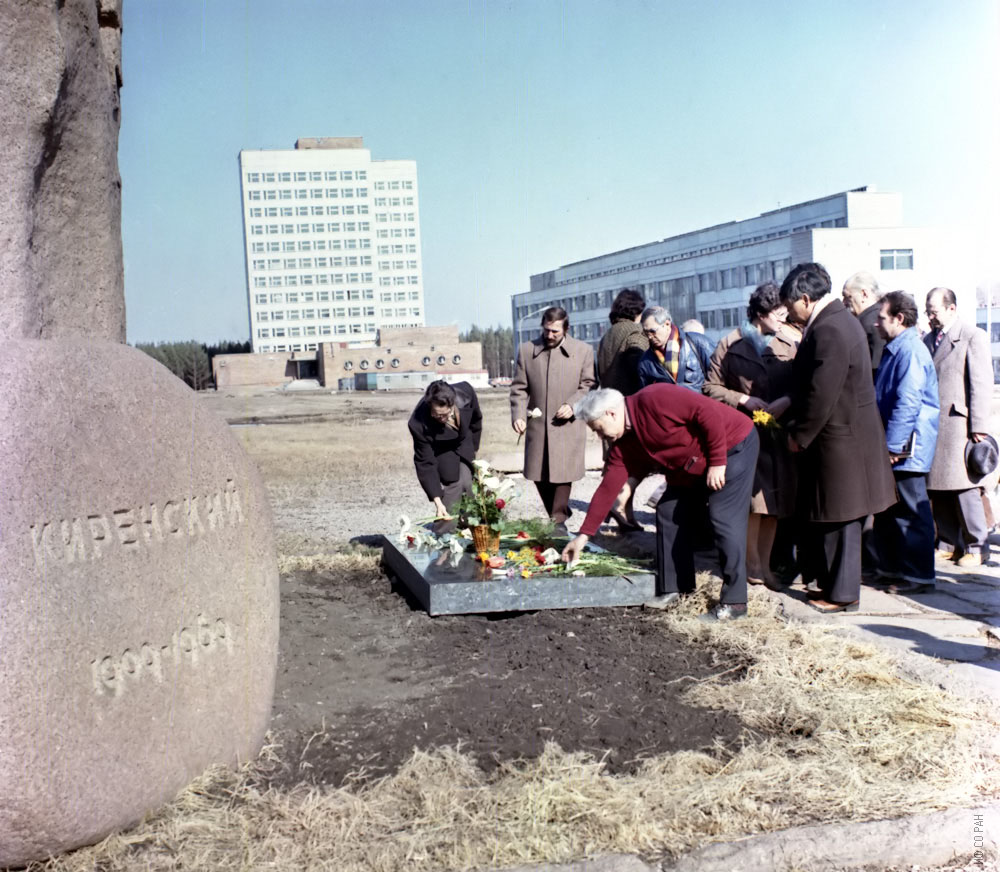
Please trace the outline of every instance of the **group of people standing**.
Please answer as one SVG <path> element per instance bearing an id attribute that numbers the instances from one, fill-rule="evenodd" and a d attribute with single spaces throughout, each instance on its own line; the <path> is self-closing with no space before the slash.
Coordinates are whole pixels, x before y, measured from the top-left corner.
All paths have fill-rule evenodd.
<path id="1" fill-rule="evenodd" d="M 901 592 L 933 586 L 935 549 L 964 566 L 984 561 L 988 528 L 978 482 L 996 463 L 996 442 L 987 434 L 993 381 L 988 341 L 983 331 L 959 321 L 953 291 L 935 287 L 926 298 L 930 333 L 920 338 L 914 298 L 900 290 L 880 297 L 874 278 L 862 272 L 850 277 L 837 299 L 828 272 L 816 262 L 796 265 L 780 285 L 768 281 L 751 293 L 746 320 L 713 348 L 696 322 L 678 327 L 664 307 L 646 305 L 640 293 L 627 289 L 617 294 L 595 363 L 591 346 L 569 337 L 569 315 L 555 306 L 542 313 L 540 338 L 520 345 L 510 396 L 512 427 L 525 437 L 525 478 L 534 481 L 548 516 L 565 533 L 572 482 L 584 477 L 585 425 L 602 437 L 605 447 L 605 472 L 579 531 L 562 553 L 571 562 L 610 515 L 625 530 L 637 528 L 631 497 L 646 475 L 663 473 L 666 483 L 656 494 L 657 596 L 651 605 L 667 608 L 695 588 L 694 547 L 707 526 L 718 550 L 723 584 L 720 602 L 703 618 L 728 621 L 746 614 L 747 580 L 780 589 L 788 578 L 771 572 L 771 554 L 776 535 L 784 527 L 814 608 L 827 614 L 857 609 L 863 569 Z M 458 430 L 442 406 L 435 420 L 456 435 Z M 419 475 L 421 453 L 414 421 L 411 425 Z M 865 521 L 874 515 L 874 537 L 864 538 Z"/>

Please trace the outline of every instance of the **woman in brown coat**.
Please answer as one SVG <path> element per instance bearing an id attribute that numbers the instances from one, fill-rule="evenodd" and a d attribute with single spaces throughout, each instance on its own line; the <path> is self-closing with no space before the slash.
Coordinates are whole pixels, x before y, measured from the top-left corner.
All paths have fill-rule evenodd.
<path id="1" fill-rule="evenodd" d="M 748 320 L 721 340 L 713 355 L 703 388 L 705 394 L 750 415 L 757 411 L 769 412 L 776 421 L 789 408 L 792 383 L 792 363 L 800 336 L 794 328 L 784 323 L 785 310 L 779 300 L 779 287 L 772 281 L 755 288 L 748 303 Z M 750 583 L 773 582 L 769 568 L 771 551 L 779 518 L 788 517 L 794 512 L 796 479 L 794 463 L 783 436 L 775 426 L 760 425 L 760 450 L 747 530 L 747 572 Z"/>
<path id="2" fill-rule="evenodd" d="M 617 389 L 623 396 L 630 396 L 639 390 L 641 386 L 638 374 L 638 362 L 650 346 L 639 324 L 640 316 L 645 307 L 644 297 L 636 290 L 624 289 L 616 297 L 608 314 L 612 327 L 602 336 L 597 355 L 597 374 L 600 387 Z M 634 482 L 628 482 L 621 492 L 611 514 L 623 532 L 630 532 L 642 529 L 635 519 L 633 506 Z M 603 439 L 605 461 L 613 442 Z"/>

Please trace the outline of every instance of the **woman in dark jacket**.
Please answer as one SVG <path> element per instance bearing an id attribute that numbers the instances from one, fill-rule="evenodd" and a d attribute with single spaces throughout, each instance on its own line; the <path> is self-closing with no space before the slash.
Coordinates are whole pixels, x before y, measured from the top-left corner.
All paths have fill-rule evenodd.
<path id="1" fill-rule="evenodd" d="M 792 385 L 792 361 L 795 357 L 800 334 L 785 323 L 785 311 L 779 297 L 779 287 L 773 282 L 766 282 L 755 289 L 749 299 L 746 321 L 720 341 L 714 352 L 703 388 L 705 394 L 751 416 L 758 411 L 767 412 L 777 420 L 789 408 Z M 768 582 L 770 587 L 779 584 L 770 571 L 770 557 L 779 519 L 792 516 L 795 505 L 796 470 L 783 433 L 772 426 L 760 434 L 760 449 L 748 524 L 747 570 L 750 583 Z"/>
<path id="2" fill-rule="evenodd" d="M 437 521 L 434 528 L 436 533 L 451 532 L 456 524 L 449 512 L 465 492 L 471 492 L 472 464 L 480 445 L 482 426 L 482 417 L 476 393 L 470 384 L 462 381 L 451 386 L 442 379 L 431 383 L 411 415 L 408 424 L 414 447 L 414 463 L 418 479 L 429 500 L 434 503 Z"/>
<path id="3" fill-rule="evenodd" d="M 649 344 L 639 324 L 640 316 L 645 307 L 644 297 L 633 289 L 624 289 L 616 296 L 609 313 L 611 327 L 601 338 L 597 356 L 597 374 L 600 387 L 617 389 L 623 396 L 630 396 L 640 389 L 638 369 L 639 361 L 648 348 Z M 623 532 L 629 532 L 641 529 L 634 516 L 633 499 L 635 482 L 629 482 L 623 489 L 611 514 Z M 608 440 L 603 440 L 605 460 L 613 443 Z"/>

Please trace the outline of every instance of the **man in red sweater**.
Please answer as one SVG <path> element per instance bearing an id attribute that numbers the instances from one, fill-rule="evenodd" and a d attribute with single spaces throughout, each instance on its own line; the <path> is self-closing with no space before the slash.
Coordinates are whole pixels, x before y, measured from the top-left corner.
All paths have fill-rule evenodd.
<path id="1" fill-rule="evenodd" d="M 611 388 L 592 391 L 577 403 L 573 413 L 599 435 L 614 441 L 602 481 L 592 499 L 579 535 L 569 542 L 561 555 L 566 562 L 574 561 L 605 518 L 628 478 L 642 480 L 648 473 L 664 472 L 668 485 L 656 508 L 657 543 L 656 598 L 651 605 L 669 607 L 696 588 L 693 543 L 697 537 L 694 526 L 703 515 L 698 509 L 707 501 L 719 558 L 723 583 L 720 601 L 702 620 L 733 620 L 746 616 L 747 589 L 746 566 L 746 530 L 759 444 L 752 419 L 734 409 L 685 388 L 663 383 L 649 386 L 627 398 Z"/>

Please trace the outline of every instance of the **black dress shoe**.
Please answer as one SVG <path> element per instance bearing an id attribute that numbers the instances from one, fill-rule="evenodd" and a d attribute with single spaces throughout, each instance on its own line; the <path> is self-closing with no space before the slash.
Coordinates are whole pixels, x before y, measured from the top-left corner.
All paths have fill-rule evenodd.
<path id="1" fill-rule="evenodd" d="M 747 604 L 724 604 L 720 603 L 704 614 L 699 616 L 699 620 L 703 622 L 715 622 L 730 621 L 745 618 L 747 615 Z"/>

